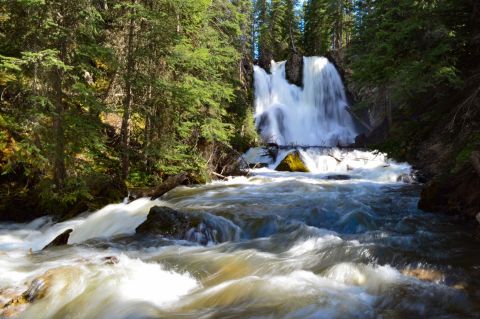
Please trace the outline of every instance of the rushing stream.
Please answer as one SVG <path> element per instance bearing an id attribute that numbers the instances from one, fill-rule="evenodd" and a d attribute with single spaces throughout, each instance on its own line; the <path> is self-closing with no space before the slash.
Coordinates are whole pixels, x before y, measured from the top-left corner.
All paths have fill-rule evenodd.
<path id="1" fill-rule="evenodd" d="M 248 163 L 263 163 L 264 168 L 250 170 L 249 175 L 192 187 L 180 186 L 156 200 L 142 198 L 135 201 L 109 205 L 100 210 L 58 223 L 47 217 L 24 224 L 0 224 L 0 317 L 45 318 L 302 318 L 480 318 L 480 241 L 474 237 L 474 229 L 461 224 L 451 216 L 421 212 L 417 207 L 420 185 L 416 184 L 409 164 L 392 162 L 384 153 L 334 148 L 353 141 L 357 130 L 346 109 L 343 86 L 335 68 L 322 58 L 305 58 L 304 90 L 286 83 L 284 63 L 273 64 L 271 76 L 261 69 L 255 68 L 257 102 L 256 121 L 264 139 L 283 144 L 314 145 L 323 147 L 301 147 L 296 150 L 310 173 L 280 172 L 273 170 L 292 149 L 281 148 L 275 159 L 264 155 L 265 149 L 253 148 L 242 157 Z M 181 239 L 155 234 L 139 234 L 135 229 L 144 223 L 152 206 L 166 206 L 191 216 L 200 215 L 204 222 L 182 234 Z M 42 249 L 67 229 L 72 229 L 67 245 Z"/>
<path id="2" fill-rule="evenodd" d="M 110 205 L 95 213 L 62 223 L 54 224 L 47 218 L 20 225 L 5 224 L 0 226 L 0 290 L 3 298 L 23 293 L 34 279 L 42 275 L 50 286 L 43 298 L 20 308 L 20 318 L 362 318 L 444 318 L 448 317 L 471 318 L 480 316 L 480 249 L 471 229 L 465 229 L 446 216 L 421 212 L 416 207 L 419 190 L 418 185 L 396 182 L 396 178 L 409 170 L 408 165 L 393 163 L 377 153 L 332 151 L 343 161 L 337 165 L 327 164 L 325 152 L 309 152 L 318 171 L 311 173 L 281 173 L 266 168 L 254 171 L 252 175 L 194 187 L 178 187 L 158 201 L 139 199 L 131 203 Z M 184 240 L 171 240 L 167 238 L 134 236 L 135 228 L 145 220 L 152 205 L 166 205 L 182 211 L 206 214 L 218 232 L 218 243 L 211 242 L 206 246 Z M 43 246 L 67 228 L 75 229 L 70 238 L 71 245 L 39 251 Z M 116 256 L 116 263 L 105 262 Z"/>

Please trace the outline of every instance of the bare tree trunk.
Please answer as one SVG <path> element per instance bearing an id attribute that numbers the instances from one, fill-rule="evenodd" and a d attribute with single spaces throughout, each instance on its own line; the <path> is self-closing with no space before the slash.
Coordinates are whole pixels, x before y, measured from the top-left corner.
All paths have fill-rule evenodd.
<path id="1" fill-rule="evenodd" d="M 128 33 L 126 59 L 127 57 L 127 67 L 125 77 L 125 97 L 123 103 L 123 113 L 121 129 L 121 146 L 122 152 L 121 156 L 122 172 L 122 178 L 126 179 L 128 176 L 130 166 L 129 155 L 129 136 L 130 130 L 129 126 L 131 109 L 133 100 L 132 89 L 132 78 L 135 66 L 134 53 L 135 20 L 134 13 L 134 9 L 132 9 L 130 14 L 131 14 Z M 132 0 L 132 4 L 136 4 L 136 0 Z"/>

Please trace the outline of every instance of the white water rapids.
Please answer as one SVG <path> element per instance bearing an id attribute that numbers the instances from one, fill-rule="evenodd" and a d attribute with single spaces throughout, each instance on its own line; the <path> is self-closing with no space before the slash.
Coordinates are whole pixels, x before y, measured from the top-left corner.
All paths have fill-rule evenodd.
<path id="1" fill-rule="evenodd" d="M 27 224 L 0 224 L 0 312 L 5 317 L 36 318 L 339 318 L 474 317 L 480 314 L 478 302 L 480 263 L 478 245 L 468 229 L 463 230 L 446 216 L 423 213 L 416 209 L 419 186 L 397 182 L 397 178 L 410 170 L 408 165 L 393 162 L 378 154 L 330 150 L 340 161 L 322 158 L 327 151 L 311 151 L 312 166 L 319 169 L 313 173 L 276 172 L 268 168 L 254 170 L 251 175 L 192 187 L 178 187 L 159 200 L 139 199 L 133 202 L 110 205 L 96 212 L 58 224 L 46 217 Z M 219 242 L 202 246 L 193 241 L 135 235 L 135 228 L 144 221 L 152 205 L 167 205 L 182 212 L 203 214 L 223 236 Z M 43 296 L 32 303 L 1 307 L 31 287 L 40 277 L 48 288 Z M 57 235 L 69 228 L 73 229 L 68 246 L 39 250 Z M 342 174 L 343 180 L 328 179 L 332 175 Z M 113 255 L 118 262 L 108 264 Z"/>
<path id="2" fill-rule="evenodd" d="M 357 134 L 354 122 L 347 110 L 347 101 L 343 84 L 339 75 L 333 64 L 323 57 L 305 57 L 303 71 L 304 89 L 288 83 L 285 77 L 285 61 L 277 63 L 272 61 L 271 74 L 256 65 L 254 69 L 255 91 L 255 118 L 262 137 L 266 141 L 282 145 L 323 146 L 335 146 L 352 144 Z"/>
<path id="3" fill-rule="evenodd" d="M 248 175 L 202 185 L 177 187 L 157 200 L 142 198 L 129 203 L 117 203 L 60 223 L 46 216 L 27 224 L 0 223 L 0 318 L 52 319 L 67 318 L 83 319 L 188 318 L 480 318 L 480 244 L 472 229 L 445 215 L 424 213 L 416 208 L 420 187 L 408 178 L 413 171 L 409 164 L 396 162 L 379 152 L 338 148 L 333 146 L 350 143 L 355 135 L 355 128 L 345 108 L 343 87 L 334 68 L 322 58 L 307 58 L 305 62 L 305 90 L 289 85 L 284 78 L 284 63 L 273 64 L 271 77 L 256 67 L 257 118 L 263 137 L 281 144 L 321 145 L 333 147 L 302 147 L 296 148 L 310 173 L 280 172 L 273 170 L 290 150 L 281 148 L 276 159 L 266 156 L 263 148 L 253 148 L 242 157 L 249 163 L 264 163 L 267 167 L 251 170 Z M 136 234 L 136 228 L 144 222 L 153 206 L 167 206 L 191 216 L 200 216 L 212 235 L 204 246 L 192 228 L 179 239 L 157 234 Z M 41 250 L 44 246 L 68 229 L 72 229 L 67 245 Z"/>

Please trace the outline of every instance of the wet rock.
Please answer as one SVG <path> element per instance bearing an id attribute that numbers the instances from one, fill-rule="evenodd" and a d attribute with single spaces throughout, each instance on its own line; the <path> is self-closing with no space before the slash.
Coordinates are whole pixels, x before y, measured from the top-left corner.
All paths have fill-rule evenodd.
<path id="1" fill-rule="evenodd" d="M 402 270 L 402 274 L 406 275 L 407 276 L 414 277 L 420 280 L 424 281 L 435 282 L 439 282 L 443 280 L 444 276 L 440 271 L 432 269 L 418 268 L 412 269 L 408 268 Z"/>
<path id="2" fill-rule="evenodd" d="M 289 58 L 288 58 L 285 66 L 286 78 L 291 84 L 294 84 L 300 87 L 304 86 L 303 85 L 303 57 L 301 54 L 297 53 L 292 53 Z"/>
<path id="3" fill-rule="evenodd" d="M 17 317 L 25 308 L 29 304 L 33 303 L 37 300 L 42 299 L 46 295 L 49 285 L 51 281 L 50 276 L 48 271 L 45 275 L 35 278 L 30 284 L 27 290 L 20 295 L 13 297 L 9 302 L 5 304 L 0 312 L 0 317 L 3 318 Z"/>
<path id="4" fill-rule="evenodd" d="M 411 174 L 402 174 L 397 177 L 397 182 L 401 182 L 409 184 L 413 184 L 417 182 L 415 175 Z"/>
<path id="5" fill-rule="evenodd" d="M 146 221 L 139 226 L 135 230 L 137 234 L 149 234 L 160 235 L 179 239 L 183 239 L 184 234 L 193 227 L 197 227 L 201 223 L 201 219 L 195 218 L 186 214 L 164 206 L 153 206 L 150 210 Z"/>
<path id="6" fill-rule="evenodd" d="M 339 174 L 337 175 L 331 175 L 327 176 L 327 179 L 330 180 L 349 180 L 352 178 L 348 175 L 343 175 Z"/>
<path id="7" fill-rule="evenodd" d="M 219 216 L 215 216 L 207 213 L 202 215 L 191 213 L 185 213 L 174 210 L 168 207 L 155 206 L 151 208 L 146 221 L 136 228 L 136 233 L 142 235 L 160 235 L 169 238 L 186 240 L 198 243 L 202 245 L 206 245 L 210 243 L 215 243 L 234 240 L 238 240 L 241 229 L 229 220 Z"/>
<path id="8" fill-rule="evenodd" d="M 112 265 L 117 264 L 120 262 L 119 258 L 115 256 L 108 256 L 103 258 L 102 259 L 103 263 L 108 265 Z"/>
<path id="9" fill-rule="evenodd" d="M 41 250 L 44 250 L 49 248 L 56 247 L 66 245 L 68 244 L 68 240 L 72 231 L 74 231 L 72 229 L 68 229 L 59 235 L 52 241 Z"/>
<path id="10" fill-rule="evenodd" d="M 309 171 L 302 159 L 299 151 L 297 150 L 288 154 L 275 169 L 275 170 L 279 171 L 300 172 L 309 172 Z"/>
<path id="11" fill-rule="evenodd" d="M 211 242 L 212 243 L 216 243 L 217 231 L 214 229 L 209 228 L 206 224 L 202 222 L 196 227 L 194 227 L 187 231 L 184 236 L 184 239 L 194 242 L 196 242 L 202 245 L 206 245 Z"/>
<path id="12" fill-rule="evenodd" d="M 367 137 L 365 133 L 363 133 L 355 137 L 355 141 L 353 145 L 352 145 L 353 147 L 364 148 L 367 146 L 368 142 L 368 141 Z"/>

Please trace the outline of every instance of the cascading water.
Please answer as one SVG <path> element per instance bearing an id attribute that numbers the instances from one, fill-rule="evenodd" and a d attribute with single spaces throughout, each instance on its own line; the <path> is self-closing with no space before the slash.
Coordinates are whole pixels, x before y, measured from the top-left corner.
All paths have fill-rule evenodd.
<path id="1" fill-rule="evenodd" d="M 324 146 L 343 146 L 353 143 L 357 133 L 354 122 L 347 110 L 347 101 L 343 84 L 339 75 L 333 64 L 323 57 L 304 57 L 303 79 L 304 89 L 300 88 L 287 82 L 285 74 L 285 61 L 277 63 L 272 62 L 270 75 L 258 66 L 254 66 L 255 96 L 255 116 L 257 125 L 262 137 L 265 141 L 283 145 Z"/>
<path id="2" fill-rule="evenodd" d="M 318 147 L 296 147 L 310 173 L 280 172 L 273 170 L 291 149 L 281 148 L 276 159 L 266 156 L 262 148 L 252 149 L 242 157 L 249 163 L 265 162 L 267 167 L 251 170 L 249 175 L 190 187 L 178 187 L 156 200 L 144 198 L 128 203 L 113 204 L 67 221 L 55 223 L 52 218 L 42 218 L 27 224 L 0 223 L 0 318 L 76 318 L 80 319 L 101 318 L 313 318 L 480 318 L 480 243 L 469 226 L 461 226 L 449 216 L 423 213 L 417 209 L 419 185 L 402 182 L 402 176 L 411 174 L 411 167 L 405 163 L 397 163 L 381 153 L 332 147 L 350 143 L 355 135 L 354 124 L 345 109 L 345 99 L 340 79 L 333 66 L 323 58 L 305 58 L 304 90 L 287 83 L 284 77 L 284 63 L 273 64 L 271 77 L 259 68 L 255 68 L 257 121 L 265 140 L 271 138 L 279 144 L 300 144 Z M 181 238 L 158 234 L 137 233 L 136 228 L 146 220 L 152 206 L 166 206 L 203 220 L 199 227 L 187 229 Z M 51 240 L 68 229 L 72 230 L 67 245 L 42 249 Z"/>

